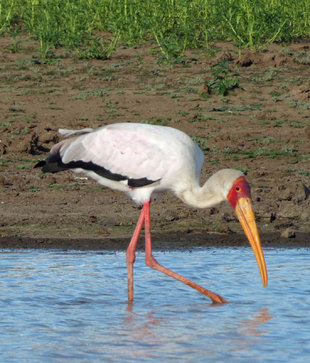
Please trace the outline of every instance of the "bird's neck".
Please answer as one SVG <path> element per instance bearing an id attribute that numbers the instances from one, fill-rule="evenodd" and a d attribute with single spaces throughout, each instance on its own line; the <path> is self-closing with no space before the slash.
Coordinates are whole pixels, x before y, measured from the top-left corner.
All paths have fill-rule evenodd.
<path id="1" fill-rule="evenodd" d="M 200 208 L 207 208 L 216 205 L 225 200 L 225 197 L 217 192 L 215 187 L 214 189 L 214 184 L 211 179 L 208 179 L 205 184 L 201 186 L 197 184 L 192 185 L 191 188 L 187 188 L 183 190 L 178 190 L 177 194 L 180 199 L 187 204 L 193 207 Z"/>

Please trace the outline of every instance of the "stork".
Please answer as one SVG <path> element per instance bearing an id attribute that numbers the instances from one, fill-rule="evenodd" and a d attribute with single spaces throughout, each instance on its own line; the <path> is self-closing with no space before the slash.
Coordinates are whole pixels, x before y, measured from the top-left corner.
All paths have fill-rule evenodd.
<path id="1" fill-rule="evenodd" d="M 34 167 L 41 167 L 43 172 L 55 173 L 69 169 L 77 173 L 82 173 L 109 188 L 125 192 L 135 203 L 142 206 L 141 213 L 126 253 L 128 280 L 128 301 L 133 302 L 133 267 L 135 259 L 135 251 L 140 233 L 143 226 L 145 230 L 145 261 L 146 265 L 180 281 L 199 291 L 216 303 L 229 302 L 219 295 L 206 289 L 175 272 L 159 264 L 152 254 L 152 243 L 150 227 L 150 205 L 155 196 L 166 191 L 171 191 L 185 203 L 195 208 L 209 208 L 227 200 L 230 203 L 236 214 L 254 252 L 261 276 L 263 286 L 267 286 L 267 270 L 251 201 L 249 184 L 241 171 L 232 169 L 223 169 L 216 172 L 201 186 L 200 181 L 200 174 L 204 159 L 204 154 L 195 142 L 185 133 L 174 128 L 155 125 L 132 123 L 117 123 L 95 129 L 87 128 L 80 130 L 72 130 L 60 129 L 59 132 L 66 137 L 54 146 L 46 160 L 38 162 Z"/>

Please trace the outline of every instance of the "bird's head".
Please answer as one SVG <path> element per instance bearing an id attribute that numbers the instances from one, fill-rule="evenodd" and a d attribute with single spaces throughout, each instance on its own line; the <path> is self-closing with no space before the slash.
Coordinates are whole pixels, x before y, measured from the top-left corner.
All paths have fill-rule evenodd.
<path id="1" fill-rule="evenodd" d="M 220 195 L 220 200 L 225 199 L 229 201 L 233 208 L 245 233 L 254 252 L 259 268 L 262 280 L 263 286 L 267 286 L 267 271 L 263 252 L 252 206 L 251 197 L 250 186 L 242 172 L 234 169 L 223 169 L 214 174 L 209 180 L 210 187 L 215 194 Z"/>
<path id="2" fill-rule="evenodd" d="M 262 280 L 263 286 L 267 286 L 267 281 L 268 281 L 266 265 L 258 231 L 253 210 L 251 201 L 251 197 L 250 186 L 245 177 L 241 172 L 237 172 L 235 179 L 230 186 L 229 190 L 226 197 L 232 206 L 246 235 L 253 250 L 258 264 Z"/>

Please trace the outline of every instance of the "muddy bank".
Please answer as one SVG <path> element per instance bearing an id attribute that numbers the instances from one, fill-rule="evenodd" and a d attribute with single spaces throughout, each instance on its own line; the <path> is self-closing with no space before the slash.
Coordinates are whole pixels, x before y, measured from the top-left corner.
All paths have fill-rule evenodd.
<path id="1" fill-rule="evenodd" d="M 9 38 L 1 37 L 0 42 L 1 73 L 0 80 L 0 233 L 2 248 L 36 247 L 94 249 L 111 246 L 126 248 L 140 210 L 125 195 L 100 187 L 94 182 L 67 172 L 46 176 L 32 166 L 39 160 L 44 159 L 52 145 L 59 140 L 58 128 L 72 128 L 97 127 L 116 122 L 141 122 L 172 126 L 190 134 L 204 151 L 206 159 L 201 178 L 202 182 L 215 171 L 227 167 L 243 169 L 252 187 L 253 204 L 263 242 L 284 245 L 308 243 L 310 234 L 310 156 L 309 151 L 310 103 L 309 40 L 284 46 L 273 45 L 261 52 L 244 51 L 240 56 L 232 44 L 224 43 L 215 45 L 215 56 L 211 58 L 197 52 L 187 53 L 186 62 L 170 65 L 159 63 L 149 47 L 143 46 L 133 49 L 119 49 L 110 60 L 85 61 L 73 58 L 58 50 L 52 60 L 40 60 L 30 40 L 20 53 L 9 53 Z M 168 193 L 152 204 L 152 227 L 155 247 L 158 239 L 172 245 L 239 243 L 241 230 L 230 206 L 225 204 L 203 211 L 188 207 Z M 228 59 L 229 76 L 237 78 L 239 86 L 223 97 L 215 92 L 210 93 L 206 84 L 215 81 L 211 66 Z"/>
<path id="2" fill-rule="evenodd" d="M 76 239 L 60 238 L 34 238 L 12 237 L 0 237 L 0 248 L 5 249 L 51 249 L 74 250 L 126 250 L 129 243 L 129 238 L 102 238 L 90 239 L 80 238 Z M 225 235 L 219 234 L 204 234 L 200 233 L 180 234 L 174 232 L 170 234 L 155 234 L 153 237 L 153 249 L 164 251 L 179 249 L 184 250 L 189 250 L 199 247 L 230 247 L 249 246 L 245 236 L 238 234 Z M 310 238 L 308 233 L 298 233 L 292 238 L 281 237 L 278 233 L 267 233 L 261 235 L 263 248 L 271 247 L 276 248 L 310 247 Z M 138 245 L 138 249 L 144 249 L 142 237 Z"/>

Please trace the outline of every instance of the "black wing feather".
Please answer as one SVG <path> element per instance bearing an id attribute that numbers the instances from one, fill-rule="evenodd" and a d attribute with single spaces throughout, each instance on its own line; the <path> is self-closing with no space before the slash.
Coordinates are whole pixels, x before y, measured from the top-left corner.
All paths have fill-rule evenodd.
<path id="1" fill-rule="evenodd" d="M 59 152 L 47 156 L 47 159 L 39 162 L 33 167 L 41 167 L 43 172 L 49 172 L 54 173 L 62 171 L 71 169 L 80 168 L 88 171 L 92 171 L 101 176 L 108 179 L 115 181 L 121 181 L 128 180 L 128 186 L 133 187 L 142 187 L 156 182 L 159 180 L 150 180 L 146 178 L 140 178 L 136 179 L 110 172 L 109 170 L 103 167 L 91 162 L 86 162 L 81 160 L 77 161 L 72 161 L 68 163 L 63 163 Z"/>

